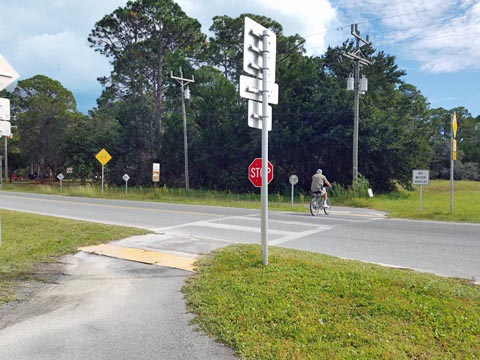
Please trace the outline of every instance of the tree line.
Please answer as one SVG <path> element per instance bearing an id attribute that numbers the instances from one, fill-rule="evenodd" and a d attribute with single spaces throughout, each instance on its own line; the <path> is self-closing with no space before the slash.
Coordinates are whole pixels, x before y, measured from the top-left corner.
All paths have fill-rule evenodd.
<path id="1" fill-rule="evenodd" d="M 98 79 L 104 88 L 96 106 L 86 115 L 78 112 L 73 94 L 59 82 L 42 75 L 20 81 L 12 93 L 3 92 L 1 96 L 10 98 L 17 128 L 9 145 L 9 168 L 19 172 L 38 171 L 45 176 L 54 176 L 73 166 L 75 176 L 85 182 L 99 173 L 100 165 L 93 156 L 103 147 L 113 156 L 107 167 L 106 182 L 121 185 L 123 174 L 128 173 L 134 185 L 152 184 L 152 163 L 161 162 L 161 183 L 171 187 L 184 187 L 183 133 L 180 88 L 169 76 L 181 67 L 187 77 L 195 76 L 195 83 L 190 85 L 191 98 L 186 105 L 188 132 L 190 187 L 240 192 L 254 191 L 246 176 L 249 163 L 261 154 L 261 131 L 247 127 L 247 101 L 239 97 L 239 78 L 242 73 L 244 16 L 248 16 L 277 34 L 276 82 L 279 86 L 279 104 L 273 106 L 273 123 L 269 138 L 270 160 L 275 168 L 275 179 L 270 185 L 272 191 L 283 192 L 289 190 L 288 177 L 297 174 L 301 191 L 308 192 L 312 174 L 320 167 L 330 180 L 346 186 L 352 182 L 353 93 L 346 90 L 346 81 L 352 70 L 352 62 L 344 60 L 342 53 L 353 51 L 354 43 L 347 40 L 340 46 L 328 48 L 322 56 L 306 56 L 305 41 L 300 35 L 286 36 L 281 25 L 271 18 L 246 13 L 236 18 L 214 16 L 208 37 L 201 32 L 200 22 L 188 16 L 173 0 L 139 0 L 130 2 L 97 21 L 88 38 L 91 48 L 108 58 L 112 66 L 111 73 Z M 430 169 L 432 178 L 448 178 L 450 162 L 450 115 L 456 110 L 458 122 L 458 160 L 456 164 L 456 178 L 480 180 L 480 116 L 474 117 L 463 106 L 453 109 L 431 108 L 427 100 L 415 86 L 404 81 L 405 71 L 399 69 L 394 57 L 370 45 L 362 46 L 362 51 L 373 64 L 361 70 L 369 79 L 369 89 L 360 99 L 359 170 L 376 191 L 388 191 L 399 185 L 410 188 L 412 169 Z"/>

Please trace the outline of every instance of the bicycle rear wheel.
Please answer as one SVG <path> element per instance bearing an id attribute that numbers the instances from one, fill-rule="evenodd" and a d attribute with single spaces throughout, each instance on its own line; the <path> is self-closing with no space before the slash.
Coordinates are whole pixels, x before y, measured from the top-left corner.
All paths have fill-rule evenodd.
<path id="1" fill-rule="evenodd" d="M 320 208 L 320 207 L 316 198 L 314 197 L 313 196 L 310 202 L 310 212 L 312 216 L 314 216 L 318 215 Z"/>
<path id="2" fill-rule="evenodd" d="M 327 215 L 329 215 L 331 211 L 331 207 L 330 200 L 328 197 L 327 202 L 328 207 L 323 207 L 324 213 Z"/>

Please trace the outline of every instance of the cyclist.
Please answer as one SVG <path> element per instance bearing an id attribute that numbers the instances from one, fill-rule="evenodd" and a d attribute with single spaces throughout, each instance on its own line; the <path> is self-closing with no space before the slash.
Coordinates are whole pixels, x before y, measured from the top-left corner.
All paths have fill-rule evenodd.
<path id="1" fill-rule="evenodd" d="M 327 202 L 328 197 L 327 196 L 327 192 L 325 188 L 325 185 L 329 186 L 327 187 L 332 187 L 331 183 L 327 180 L 326 176 L 323 173 L 322 169 L 317 169 L 316 173 L 312 177 L 311 191 L 312 193 L 323 197 L 323 206 L 325 207 L 329 207 L 328 203 Z"/>

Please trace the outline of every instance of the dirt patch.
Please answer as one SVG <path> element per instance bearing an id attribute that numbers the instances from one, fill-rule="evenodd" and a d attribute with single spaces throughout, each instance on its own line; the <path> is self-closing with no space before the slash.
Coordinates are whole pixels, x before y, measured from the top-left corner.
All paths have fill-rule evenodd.
<path id="1" fill-rule="evenodd" d="M 57 284 L 60 278 L 67 275 L 64 272 L 66 263 L 60 259 L 54 262 L 44 262 L 36 264 L 32 269 L 30 274 L 26 279 L 18 281 L 12 290 L 14 294 L 15 300 L 7 303 L 0 306 L 0 329 L 2 329 L 17 322 L 22 321 L 23 318 L 27 318 L 28 314 L 24 311 L 18 311 L 19 307 L 34 297 L 37 292 L 53 284 Z"/>

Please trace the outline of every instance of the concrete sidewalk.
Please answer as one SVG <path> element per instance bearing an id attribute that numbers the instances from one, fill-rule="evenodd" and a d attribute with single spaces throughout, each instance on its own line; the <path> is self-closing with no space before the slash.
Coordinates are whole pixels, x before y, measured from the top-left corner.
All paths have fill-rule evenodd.
<path id="1" fill-rule="evenodd" d="M 67 360 L 136 359 L 220 359 L 224 360 L 235 359 L 233 351 L 205 335 L 189 322 L 194 317 L 186 311 L 185 302 L 181 289 L 186 279 L 193 272 L 80 252 L 76 254 L 62 258 L 64 275 L 59 278 L 57 283 L 44 286 L 28 300 L 11 309 L 0 321 L 0 359 L 31 360 L 63 359 Z"/>

